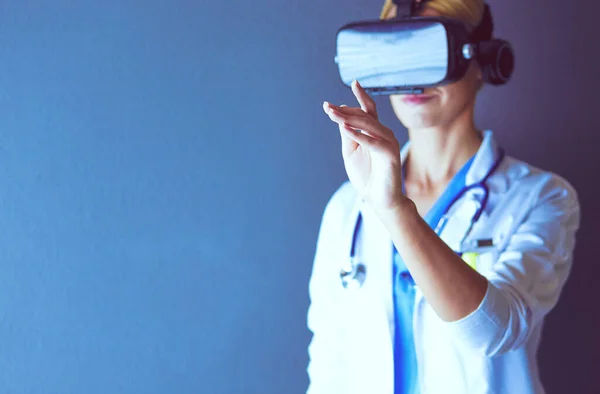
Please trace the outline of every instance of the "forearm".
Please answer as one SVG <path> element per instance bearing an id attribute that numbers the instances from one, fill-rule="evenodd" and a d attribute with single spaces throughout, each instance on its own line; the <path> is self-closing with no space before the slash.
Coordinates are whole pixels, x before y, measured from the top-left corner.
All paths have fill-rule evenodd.
<path id="1" fill-rule="evenodd" d="M 379 213 L 382 222 L 386 226 L 397 249 L 417 285 L 421 290 L 425 298 L 442 320 L 447 321 L 455 321 L 463 318 L 475 310 L 484 298 L 488 284 L 487 279 L 471 268 L 450 248 L 441 239 L 419 215 L 413 202 L 408 200 L 393 210 Z"/>

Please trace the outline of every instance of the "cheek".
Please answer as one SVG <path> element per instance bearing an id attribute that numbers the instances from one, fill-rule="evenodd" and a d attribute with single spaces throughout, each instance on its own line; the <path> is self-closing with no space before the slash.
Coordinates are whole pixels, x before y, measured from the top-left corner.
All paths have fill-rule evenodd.
<path id="1" fill-rule="evenodd" d="M 439 88 L 439 90 L 442 94 L 444 101 L 449 103 L 454 102 L 458 102 L 462 103 L 467 102 L 474 98 L 479 87 L 480 83 L 480 72 L 477 66 L 472 62 L 464 77 L 460 80 L 454 83 Z"/>
<path id="2" fill-rule="evenodd" d="M 445 86 L 440 89 L 442 103 L 444 107 L 460 108 L 474 99 L 476 91 L 476 81 L 470 79 L 465 79 L 450 85 Z"/>

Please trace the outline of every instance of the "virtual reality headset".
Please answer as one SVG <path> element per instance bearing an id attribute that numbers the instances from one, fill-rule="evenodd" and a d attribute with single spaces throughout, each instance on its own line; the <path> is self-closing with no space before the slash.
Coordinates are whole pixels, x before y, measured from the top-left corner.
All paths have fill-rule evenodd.
<path id="1" fill-rule="evenodd" d="M 444 17 L 422 17 L 416 15 L 427 0 L 417 2 L 413 0 L 393 0 L 399 10 L 395 19 L 353 22 L 341 27 L 337 32 L 335 61 L 338 67 L 340 79 L 344 85 L 350 87 L 353 80 L 357 80 L 366 91 L 372 94 L 420 94 L 426 88 L 446 85 L 458 81 L 465 76 L 471 60 L 475 59 L 481 68 L 484 82 L 493 85 L 502 85 L 508 82 L 514 70 L 514 54 L 511 46 L 507 41 L 493 38 L 493 22 L 489 6 L 486 4 L 482 21 L 478 27 L 470 33 L 462 22 Z"/>

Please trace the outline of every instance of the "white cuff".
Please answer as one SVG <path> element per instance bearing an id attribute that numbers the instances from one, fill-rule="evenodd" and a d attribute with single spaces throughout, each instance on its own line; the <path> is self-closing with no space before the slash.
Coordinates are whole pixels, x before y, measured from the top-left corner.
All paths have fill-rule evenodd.
<path id="1" fill-rule="evenodd" d="M 466 346 L 470 349 L 478 353 L 482 353 L 488 356 L 496 354 L 505 335 L 508 327 L 510 312 L 508 301 L 498 288 L 488 281 L 488 285 L 485 296 L 477 308 L 471 313 L 465 317 L 459 320 L 445 323 L 448 330 Z"/>

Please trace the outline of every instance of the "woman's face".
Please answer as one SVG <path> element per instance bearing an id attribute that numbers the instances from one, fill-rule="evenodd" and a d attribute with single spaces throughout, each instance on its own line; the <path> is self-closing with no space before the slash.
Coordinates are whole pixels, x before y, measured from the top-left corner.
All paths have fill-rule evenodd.
<path id="1" fill-rule="evenodd" d="M 421 95 L 391 95 L 390 99 L 394 112 L 403 125 L 408 129 L 415 129 L 435 127 L 449 125 L 474 107 L 476 95 L 482 84 L 481 70 L 475 61 L 471 61 L 470 65 L 466 74 L 461 80 L 448 85 L 432 88 L 426 88 Z M 420 15 L 425 16 L 440 16 L 439 12 L 426 7 Z M 395 13 L 395 9 L 391 11 Z"/>

